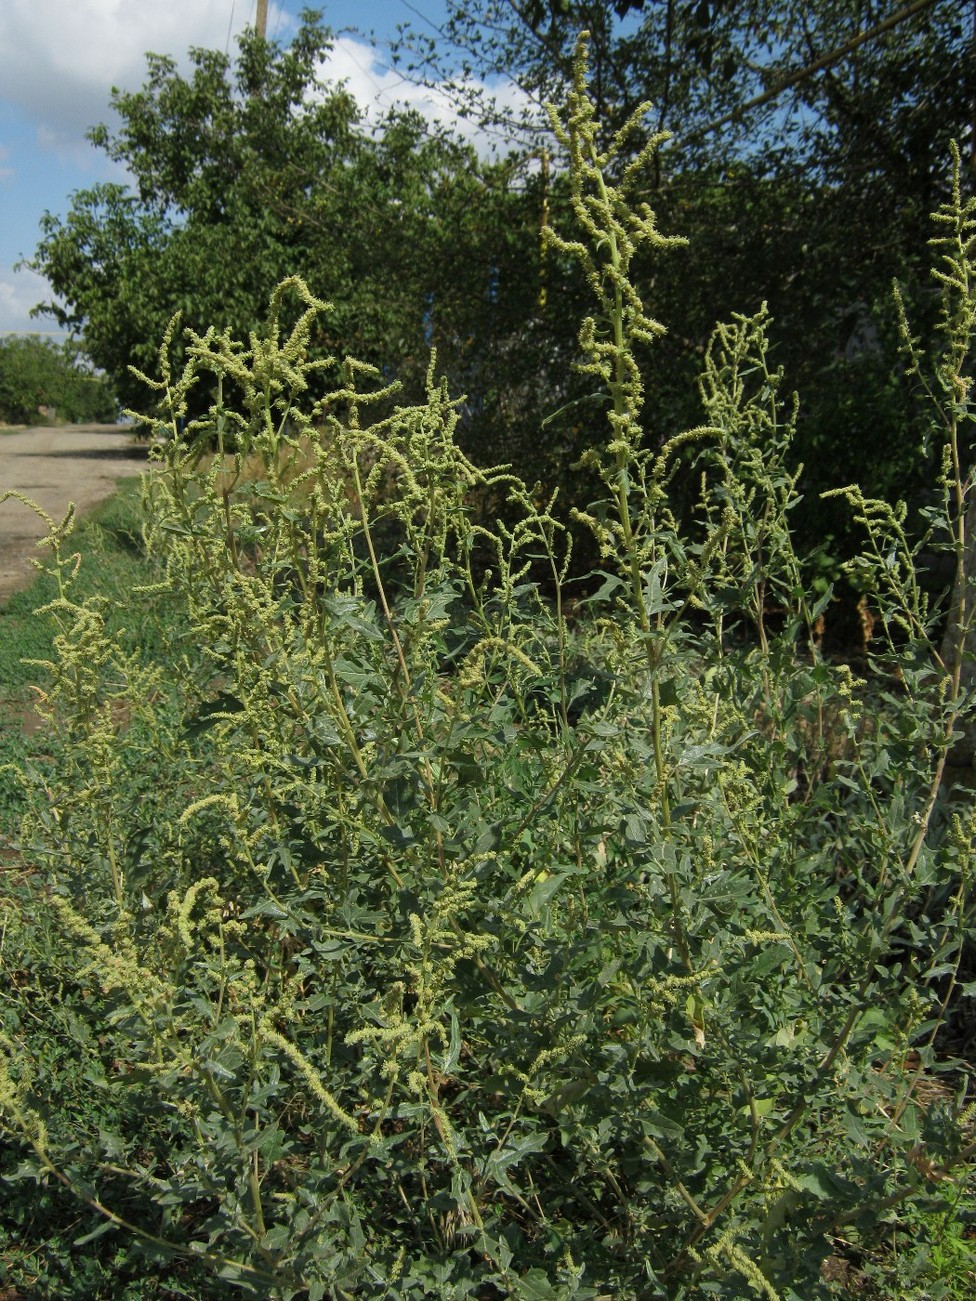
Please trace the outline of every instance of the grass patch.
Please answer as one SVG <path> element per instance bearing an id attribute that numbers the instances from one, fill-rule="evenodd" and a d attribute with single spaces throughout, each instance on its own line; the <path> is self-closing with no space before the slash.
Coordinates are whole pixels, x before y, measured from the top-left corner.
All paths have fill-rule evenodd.
<path id="1" fill-rule="evenodd" d="M 56 580 L 51 574 L 39 572 L 34 580 L 0 607 L 0 837 L 11 837 L 23 806 L 19 773 L 24 764 L 45 754 L 44 726 L 34 709 L 38 699 L 33 688 L 44 683 L 45 671 L 40 663 L 54 659 L 56 630 L 53 621 L 35 614 L 58 596 Z M 105 603 L 108 630 L 129 651 L 151 654 L 166 641 L 158 635 L 169 614 L 164 603 L 139 600 L 134 591 L 149 578 L 142 534 L 144 518 L 139 478 L 124 479 L 115 495 L 79 522 L 70 547 L 81 558 L 73 599 L 81 601 L 96 597 Z"/>

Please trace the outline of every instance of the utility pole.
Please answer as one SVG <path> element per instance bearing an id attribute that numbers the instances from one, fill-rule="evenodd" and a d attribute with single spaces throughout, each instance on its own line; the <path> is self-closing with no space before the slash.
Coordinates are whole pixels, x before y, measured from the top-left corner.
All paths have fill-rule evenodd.
<path id="1" fill-rule="evenodd" d="M 267 28 L 268 0 L 257 0 L 256 9 L 255 27 L 257 35 L 263 40 L 267 40 Z"/>
<path id="2" fill-rule="evenodd" d="M 543 147 L 541 155 L 542 203 L 540 222 L 540 281 L 537 301 L 540 310 L 545 310 L 548 301 L 547 272 L 548 243 L 546 233 L 549 223 L 550 212 L 549 207 L 549 148 Z"/>

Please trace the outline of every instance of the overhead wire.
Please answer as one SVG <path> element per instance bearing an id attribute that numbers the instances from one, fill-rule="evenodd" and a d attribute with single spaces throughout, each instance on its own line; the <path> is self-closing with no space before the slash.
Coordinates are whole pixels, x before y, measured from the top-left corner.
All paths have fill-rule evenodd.
<path id="1" fill-rule="evenodd" d="M 874 39 L 935 4 L 940 0 L 915 0 L 871 28 L 862 31 L 842 45 L 801 67 L 792 70 L 766 90 L 718 118 L 686 134 L 672 139 L 668 144 L 680 146 L 699 139 L 722 127 L 737 121 L 745 114 L 774 100 L 785 91 L 800 83 L 816 73 L 830 68 L 862 45 Z"/>

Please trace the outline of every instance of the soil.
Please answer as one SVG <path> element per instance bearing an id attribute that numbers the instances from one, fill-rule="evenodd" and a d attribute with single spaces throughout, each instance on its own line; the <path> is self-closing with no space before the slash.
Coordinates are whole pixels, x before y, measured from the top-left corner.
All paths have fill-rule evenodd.
<path id="1" fill-rule="evenodd" d="M 20 492 L 38 505 L 55 521 L 61 521 L 71 502 L 82 515 L 112 495 L 120 478 L 136 476 L 148 467 L 148 446 L 135 442 L 131 427 L 95 424 L 57 427 L 34 427 L 11 433 L 0 433 L 0 499 L 8 491 Z M 31 560 L 45 558 L 37 544 L 49 532 L 43 519 L 15 497 L 0 501 L 0 605 L 30 582 L 35 572 Z"/>

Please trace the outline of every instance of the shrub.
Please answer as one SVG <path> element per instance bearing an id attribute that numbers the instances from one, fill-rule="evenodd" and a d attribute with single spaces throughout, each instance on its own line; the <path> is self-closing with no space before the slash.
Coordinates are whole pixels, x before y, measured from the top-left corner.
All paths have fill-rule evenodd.
<path id="1" fill-rule="evenodd" d="M 162 468 L 146 481 L 147 542 L 157 570 L 142 596 L 186 603 L 176 671 L 106 635 L 103 605 L 75 600 L 66 539 L 52 538 L 58 642 L 45 693 L 59 762 L 37 787 L 21 840 L 30 873 L 8 893 L 0 1091 L 18 1176 L 61 1184 L 97 1214 L 91 1223 L 191 1272 L 194 1287 L 288 1297 L 829 1296 L 822 1267 L 840 1233 L 869 1241 L 880 1218 L 972 1162 L 958 1107 L 918 1103 L 919 1076 L 938 1070 L 938 1032 L 960 996 L 976 815 L 941 799 L 946 752 L 967 710 L 961 648 L 972 617 L 967 582 L 957 585 L 946 660 L 896 511 L 846 490 L 869 532 L 861 577 L 874 583 L 880 649 L 866 680 L 821 658 L 807 572 L 790 539 L 798 482 L 784 467 L 796 412 L 770 362 L 765 311 L 718 327 L 700 384 L 707 423 L 659 449 L 643 445 L 637 349 L 660 332 L 627 278 L 635 249 L 666 244 L 649 209 L 630 205 L 626 187 L 658 140 L 611 185 L 620 138 L 599 154 L 580 50 L 574 96 L 554 127 L 571 161 L 578 235 L 549 237 L 584 267 L 597 306 L 580 333 L 586 368 L 609 393 L 610 437 L 588 455 L 599 497 L 587 515 L 605 570 L 570 613 L 568 534 L 555 509 L 503 470 L 476 469 L 453 444 L 457 407 L 430 367 L 425 405 L 394 408 L 377 372 L 347 360 L 342 387 L 308 406 L 306 344 L 321 305 L 297 279 L 280 286 L 263 336 L 191 335 L 181 374 L 161 355 Z M 924 545 L 947 545 L 965 576 L 967 480 L 955 449 L 966 408 L 973 216 L 957 191 L 941 218 L 946 347 L 931 390 L 945 419 L 944 507 Z M 667 505 L 675 454 L 692 450 L 702 481 L 696 529 L 679 534 Z M 178 432 L 193 387 L 214 389 L 208 416 Z M 489 528 L 471 503 L 505 502 L 507 524 Z M 31 1014 L 54 985 L 71 1013 Z M 214 440 L 234 455 L 201 460 Z"/>

